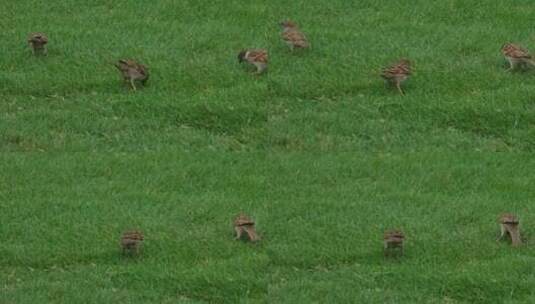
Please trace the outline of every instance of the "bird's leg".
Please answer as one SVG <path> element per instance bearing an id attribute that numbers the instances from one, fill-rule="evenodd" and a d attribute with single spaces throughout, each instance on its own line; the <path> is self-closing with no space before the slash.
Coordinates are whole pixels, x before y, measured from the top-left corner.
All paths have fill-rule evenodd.
<path id="1" fill-rule="evenodd" d="M 233 229 L 235 229 L 236 235 L 235 239 L 237 240 L 241 239 L 242 233 L 242 228 L 238 226 L 237 226 Z"/>
<path id="2" fill-rule="evenodd" d="M 400 81 L 396 81 L 396 86 L 400 94 L 403 96 L 404 94 L 403 90 L 401 89 L 401 85 Z"/>
<path id="3" fill-rule="evenodd" d="M 513 60 L 510 59 L 508 60 L 509 64 L 509 68 L 505 70 L 508 71 L 513 71 L 515 67 L 515 63 L 514 65 Z"/>
<path id="4" fill-rule="evenodd" d="M 130 78 L 130 84 L 133 90 L 136 91 L 136 85 L 135 87 L 134 79 L 132 78 Z"/>

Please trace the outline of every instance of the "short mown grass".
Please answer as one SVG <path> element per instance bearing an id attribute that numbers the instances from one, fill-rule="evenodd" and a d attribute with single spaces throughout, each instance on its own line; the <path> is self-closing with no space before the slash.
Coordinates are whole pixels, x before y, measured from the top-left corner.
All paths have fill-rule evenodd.
<path id="1" fill-rule="evenodd" d="M 534 207 L 535 69 L 509 73 L 498 49 L 509 40 L 535 51 L 531 1 L 343 1 L 171 1 L 22 1 L 6 1 L 1 9 L 0 84 L 0 303 L 535 303 Z M 148 86 L 134 93 L 124 86 L 111 63 L 127 56 L 148 65 L 151 75 Z M 414 76 L 405 85 L 406 97 L 386 88 L 378 76 L 381 67 L 405 56 L 414 61 Z M 278 22 L 287 18 L 296 20 L 311 41 L 312 49 L 292 54 L 280 40 Z M 512 249 L 507 241 L 495 242 L 499 230 L 496 221 L 501 211 L 519 214 L 524 246 Z M 237 53 L 244 47 L 266 47 L 270 53 L 270 68 L 266 75 L 252 76 L 248 67 L 238 64 Z M 253 216 L 263 240 L 257 245 L 233 240 L 232 219 L 240 210 Z M 146 237 L 143 254 L 134 260 L 119 256 L 119 234 L 132 227 L 142 230 Z M 389 228 L 402 228 L 407 236 L 406 255 L 399 259 L 383 259 L 382 232 Z M 25 42 L 28 32 L 43 31 L 50 37 L 48 57 L 32 58 Z"/>

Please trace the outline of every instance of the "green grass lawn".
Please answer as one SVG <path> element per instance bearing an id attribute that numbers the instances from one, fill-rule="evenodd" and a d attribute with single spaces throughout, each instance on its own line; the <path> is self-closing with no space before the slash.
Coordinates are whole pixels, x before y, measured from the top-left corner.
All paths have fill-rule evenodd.
<path id="1" fill-rule="evenodd" d="M 512 303 L 535 303 L 535 266 L 535 174 L 535 70 L 508 73 L 499 48 L 507 41 L 517 42 L 535 51 L 534 2 L 526 0 L 482 1 L 366 0 L 228 1 L 153 1 L 7 0 L 0 10 L 1 38 L 0 55 L 0 303 Z M 112 63 L 119 58 L 135 58 L 148 66 L 151 74 L 148 86 L 134 93 L 124 86 Z M 403 56 L 414 61 L 414 76 L 405 84 L 406 97 L 386 88 L 379 76 L 380 69 Z M 312 43 L 311 50 L 291 54 L 279 37 L 278 22 L 289 17 L 298 22 Z M 524 246 L 512 249 L 507 242 L 494 242 L 498 234 L 497 215 L 507 211 L 520 215 Z M 245 47 L 266 47 L 270 53 L 270 70 L 263 76 L 252 76 L 250 67 L 238 64 L 237 53 Z M 255 245 L 233 240 L 232 219 L 241 210 L 253 216 L 263 240 Z M 384 260 L 381 234 L 388 228 L 402 228 L 407 235 L 406 254 L 402 259 Z M 146 236 L 144 252 L 137 260 L 120 257 L 119 238 L 123 230 L 140 228 Z M 50 38 L 48 57 L 33 58 L 24 40 L 31 31 L 44 31 Z"/>

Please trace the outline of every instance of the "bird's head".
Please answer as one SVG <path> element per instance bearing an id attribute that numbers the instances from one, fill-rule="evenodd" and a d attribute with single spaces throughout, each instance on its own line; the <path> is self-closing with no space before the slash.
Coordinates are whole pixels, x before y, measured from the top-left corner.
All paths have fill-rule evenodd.
<path id="1" fill-rule="evenodd" d="M 246 57 L 247 52 L 246 50 L 242 50 L 238 55 L 238 59 L 240 63 L 244 61 L 245 59 L 245 55 Z"/>

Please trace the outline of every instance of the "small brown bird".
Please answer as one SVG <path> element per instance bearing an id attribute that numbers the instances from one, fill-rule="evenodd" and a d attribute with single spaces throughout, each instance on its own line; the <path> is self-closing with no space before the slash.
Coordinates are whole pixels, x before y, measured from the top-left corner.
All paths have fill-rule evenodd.
<path id="1" fill-rule="evenodd" d="M 281 34 L 282 38 L 290 48 L 291 52 L 296 48 L 302 49 L 309 48 L 310 45 L 305 35 L 301 32 L 296 23 L 290 20 L 288 20 L 280 23 L 282 30 Z"/>
<path id="2" fill-rule="evenodd" d="M 511 43 L 507 43 L 502 46 L 501 51 L 504 56 L 509 62 L 510 66 L 507 70 L 512 70 L 519 66 L 525 67 L 526 65 L 530 65 L 535 66 L 535 62 L 533 61 L 532 57 L 527 50 L 516 44 Z"/>
<path id="3" fill-rule="evenodd" d="M 264 72 L 267 68 L 268 64 L 268 54 L 267 50 L 263 49 L 247 49 L 241 51 L 238 55 L 238 59 L 240 63 L 245 61 L 255 66 L 257 70 L 255 74 L 260 74 Z"/>
<path id="4" fill-rule="evenodd" d="M 497 241 L 501 240 L 507 233 L 510 236 L 512 244 L 514 247 L 522 245 L 519 228 L 519 220 L 517 216 L 513 214 L 508 213 L 500 214 L 499 221 L 501 233 Z"/>
<path id="5" fill-rule="evenodd" d="M 384 234 L 384 255 L 386 256 L 390 255 L 391 251 L 394 249 L 399 249 L 400 251 L 400 255 L 403 255 L 404 246 L 403 242 L 404 242 L 405 237 L 403 232 L 399 230 L 387 230 Z"/>
<path id="6" fill-rule="evenodd" d="M 401 95 L 405 95 L 402 89 L 401 90 L 401 85 L 404 81 L 408 79 L 411 74 L 411 62 L 407 59 L 402 59 L 394 64 L 390 66 L 383 69 L 381 76 L 383 78 L 392 85 L 396 86 Z"/>
<path id="7" fill-rule="evenodd" d="M 138 81 L 145 85 L 149 78 L 149 74 L 148 70 L 146 66 L 135 61 L 130 59 L 122 59 L 113 65 L 121 72 L 121 73 L 125 82 L 130 84 L 131 88 L 135 91 L 136 89 L 135 82 Z"/>
<path id="8" fill-rule="evenodd" d="M 131 230 L 123 233 L 121 237 L 121 247 L 123 255 L 125 254 L 134 255 L 138 255 L 142 248 L 144 237 L 142 232 L 137 230 Z"/>
<path id="9" fill-rule="evenodd" d="M 46 44 L 48 43 L 48 37 L 43 33 L 35 32 L 37 33 L 31 33 L 28 37 L 28 43 L 34 55 L 47 55 L 47 48 Z"/>
<path id="10" fill-rule="evenodd" d="M 233 225 L 234 223 L 234 229 L 236 233 L 236 238 L 234 239 L 238 240 L 241 239 L 243 235 L 246 235 L 249 240 L 253 242 L 259 241 L 261 239 L 260 238 L 256 232 L 255 226 L 255 222 L 250 218 L 247 215 L 241 214 L 235 218 Z"/>

